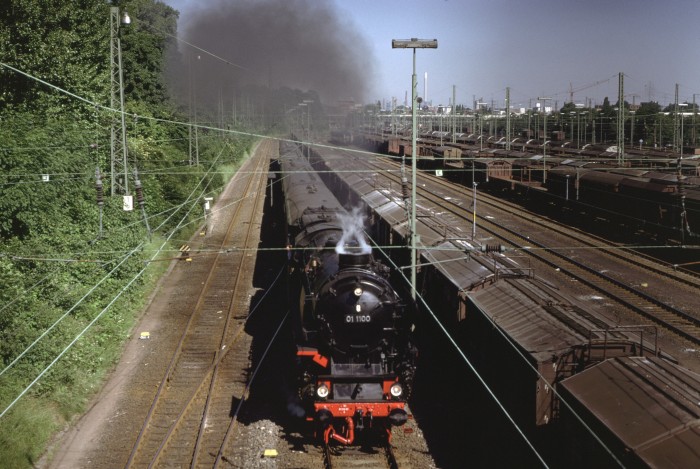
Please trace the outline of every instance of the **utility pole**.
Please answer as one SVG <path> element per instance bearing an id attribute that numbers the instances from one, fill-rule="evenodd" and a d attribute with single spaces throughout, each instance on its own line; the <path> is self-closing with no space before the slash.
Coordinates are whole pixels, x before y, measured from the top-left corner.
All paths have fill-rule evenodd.
<path id="1" fill-rule="evenodd" d="M 97 203 L 99 211 L 99 229 L 97 238 L 101 238 L 103 229 L 103 209 L 104 205 L 103 188 L 103 184 L 100 173 L 99 166 L 96 169 L 96 193 Z"/>
<path id="2" fill-rule="evenodd" d="M 551 97 L 537 97 L 538 101 L 543 101 L 544 123 L 544 127 L 543 150 L 543 184 L 546 184 L 547 171 L 546 162 L 546 156 L 547 134 L 547 118 L 546 101 L 551 100 Z"/>
<path id="3" fill-rule="evenodd" d="M 197 92 L 196 83 L 192 88 L 191 95 L 191 103 L 192 109 L 190 117 L 190 122 L 194 121 L 193 133 L 191 129 L 190 137 L 194 136 L 194 160 L 192 157 L 191 148 L 191 140 L 190 143 L 190 164 L 199 165 L 199 155 L 198 136 L 198 132 L 197 99 Z M 201 59 L 201 55 L 197 55 L 197 60 Z M 192 123 L 190 123 L 190 127 L 192 130 Z M 192 86 L 192 80 L 190 80 L 191 86 Z M 190 58 L 191 61 L 191 55 Z"/>
<path id="4" fill-rule="evenodd" d="M 311 106 L 314 102 L 314 100 L 303 100 L 303 102 L 307 104 L 307 157 L 307 161 L 310 161 L 310 153 L 311 139 L 310 116 Z"/>
<path id="5" fill-rule="evenodd" d="M 679 115 L 679 84 L 675 84 L 675 89 L 674 112 L 674 129 L 673 144 L 673 148 L 675 152 L 679 152 L 679 124 L 680 120 Z"/>
<path id="6" fill-rule="evenodd" d="M 416 256 L 417 244 L 419 240 L 416 231 L 416 195 L 417 173 L 417 154 L 416 133 L 417 129 L 416 118 L 416 108 L 418 104 L 416 93 L 417 82 L 416 73 L 416 48 L 431 48 L 436 49 L 438 45 L 437 39 L 427 40 L 420 40 L 416 38 L 408 40 L 392 40 L 392 48 L 409 48 L 413 50 L 412 96 L 411 106 L 412 110 L 412 151 L 411 155 L 412 163 L 411 207 L 410 225 L 411 239 L 411 288 L 412 298 L 415 299 L 417 290 L 416 279 Z"/>
<path id="7" fill-rule="evenodd" d="M 625 133 L 624 124 L 624 75 L 621 71 L 618 76 L 618 104 L 617 127 L 617 147 L 618 163 L 620 166 L 624 165 L 624 137 Z"/>
<path id="8" fill-rule="evenodd" d="M 477 187 L 478 183 L 474 181 L 472 182 L 473 188 L 473 205 L 472 209 L 473 213 L 472 228 L 472 241 L 474 241 L 476 234 L 477 207 Z"/>
<path id="9" fill-rule="evenodd" d="M 188 161 L 190 166 L 194 165 L 193 152 L 193 128 L 192 124 L 193 102 L 192 66 L 191 64 L 192 60 L 191 53 L 187 53 L 188 61 L 188 104 L 189 108 L 188 117 L 189 122 L 188 127 Z"/>
<path id="10" fill-rule="evenodd" d="M 480 151 L 483 151 L 483 116 L 481 110 L 481 106 L 486 106 L 489 104 L 485 102 L 477 102 L 476 105 L 479 110 L 479 137 L 478 137 L 480 144 Z"/>
<path id="11" fill-rule="evenodd" d="M 452 132 L 451 141 L 452 143 L 456 143 L 456 85 L 453 85 L 452 102 Z"/>
<path id="12" fill-rule="evenodd" d="M 636 111 L 637 113 L 636 98 L 640 96 L 636 94 L 632 94 L 632 104 L 630 112 L 631 117 L 630 134 L 630 145 L 633 149 L 635 144 L 634 137 L 635 117 Z"/>
<path id="13" fill-rule="evenodd" d="M 692 131 L 692 142 L 694 149 L 696 146 L 696 118 L 697 114 L 696 99 L 696 94 L 693 94 L 693 110 Z"/>
<path id="14" fill-rule="evenodd" d="M 111 195 L 113 196 L 119 193 L 129 196 L 128 179 L 128 154 L 126 138 L 126 129 L 124 109 L 124 93 L 120 35 L 120 24 L 128 25 L 131 21 L 126 11 L 121 19 L 118 7 L 110 7 L 110 71 L 111 83 L 110 106 L 114 113 L 111 125 Z"/>
<path id="15" fill-rule="evenodd" d="M 506 150 L 509 151 L 511 150 L 511 127 L 510 104 L 510 87 L 507 87 L 506 90 L 505 106 L 506 116 Z"/>

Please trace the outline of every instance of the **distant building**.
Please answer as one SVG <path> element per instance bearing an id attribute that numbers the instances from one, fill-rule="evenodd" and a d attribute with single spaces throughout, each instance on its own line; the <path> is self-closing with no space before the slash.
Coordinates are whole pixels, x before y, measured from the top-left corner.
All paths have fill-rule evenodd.
<path id="1" fill-rule="evenodd" d="M 437 114 L 441 114 L 448 115 L 452 114 L 452 106 L 450 106 L 438 105 L 437 110 Z"/>

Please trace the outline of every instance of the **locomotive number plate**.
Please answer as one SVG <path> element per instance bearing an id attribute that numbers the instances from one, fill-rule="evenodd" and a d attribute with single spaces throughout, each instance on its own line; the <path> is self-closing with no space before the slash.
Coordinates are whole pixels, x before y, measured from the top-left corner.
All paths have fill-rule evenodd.
<path id="1" fill-rule="evenodd" d="M 346 315 L 345 320 L 346 323 L 366 323 L 371 322 L 371 316 L 369 315 Z"/>

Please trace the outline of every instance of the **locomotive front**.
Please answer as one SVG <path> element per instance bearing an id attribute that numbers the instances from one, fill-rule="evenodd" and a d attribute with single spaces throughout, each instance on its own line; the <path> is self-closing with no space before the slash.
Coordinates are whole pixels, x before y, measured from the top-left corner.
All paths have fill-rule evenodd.
<path id="1" fill-rule="evenodd" d="M 315 316 L 321 321 L 323 340 L 332 346 L 331 354 L 337 362 L 361 364 L 368 362 L 378 363 L 387 346 L 394 341 L 397 330 L 394 323 L 394 318 L 402 315 L 402 306 L 400 300 L 382 273 L 381 267 L 377 264 L 371 265 L 371 254 L 353 253 L 345 253 L 338 256 L 338 272 L 328 280 L 319 285 L 311 306 Z"/>
<path id="2" fill-rule="evenodd" d="M 334 249 L 322 249 L 310 255 L 304 270 L 307 288 L 301 311 L 305 326 L 304 335 L 308 340 L 298 348 L 298 355 L 303 359 L 301 394 L 309 420 L 314 420 L 320 427 L 327 443 L 331 438 L 345 444 L 353 442 L 355 430 L 367 428 L 385 428 L 390 436 L 389 425 L 403 425 L 407 419 L 405 404 L 412 384 L 416 352 L 410 339 L 412 321 L 411 312 L 389 283 L 389 269 L 373 259 L 372 254 L 353 246 L 345 246 L 338 252 Z"/>

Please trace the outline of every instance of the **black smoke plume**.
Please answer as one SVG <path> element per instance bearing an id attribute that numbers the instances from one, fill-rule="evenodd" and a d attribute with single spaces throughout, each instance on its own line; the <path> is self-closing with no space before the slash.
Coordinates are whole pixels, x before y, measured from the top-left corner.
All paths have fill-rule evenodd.
<path id="1" fill-rule="evenodd" d="M 331 2 L 312 0 L 220 0 L 197 3 L 199 9 L 189 12 L 180 35 L 188 42 L 208 51 L 204 52 L 180 42 L 180 65 L 170 68 L 175 71 L 179 88 L 189 104 L 196 99 L 198 109 L 204 107 L 216 114 L 238 107 L 257 106 L 256 112 L 265 112 L 270 110 L 260 108 L 260 94 L 265 90 L 277 93 L 283 89 L 300 91 L 308 96 L 315 96 L 329 106 L 348 99 L 362 104 L 367 97 L 367 85 L 373 78 L 373 61 L 368 43 L 353 26 L 342 19 Z"/>

